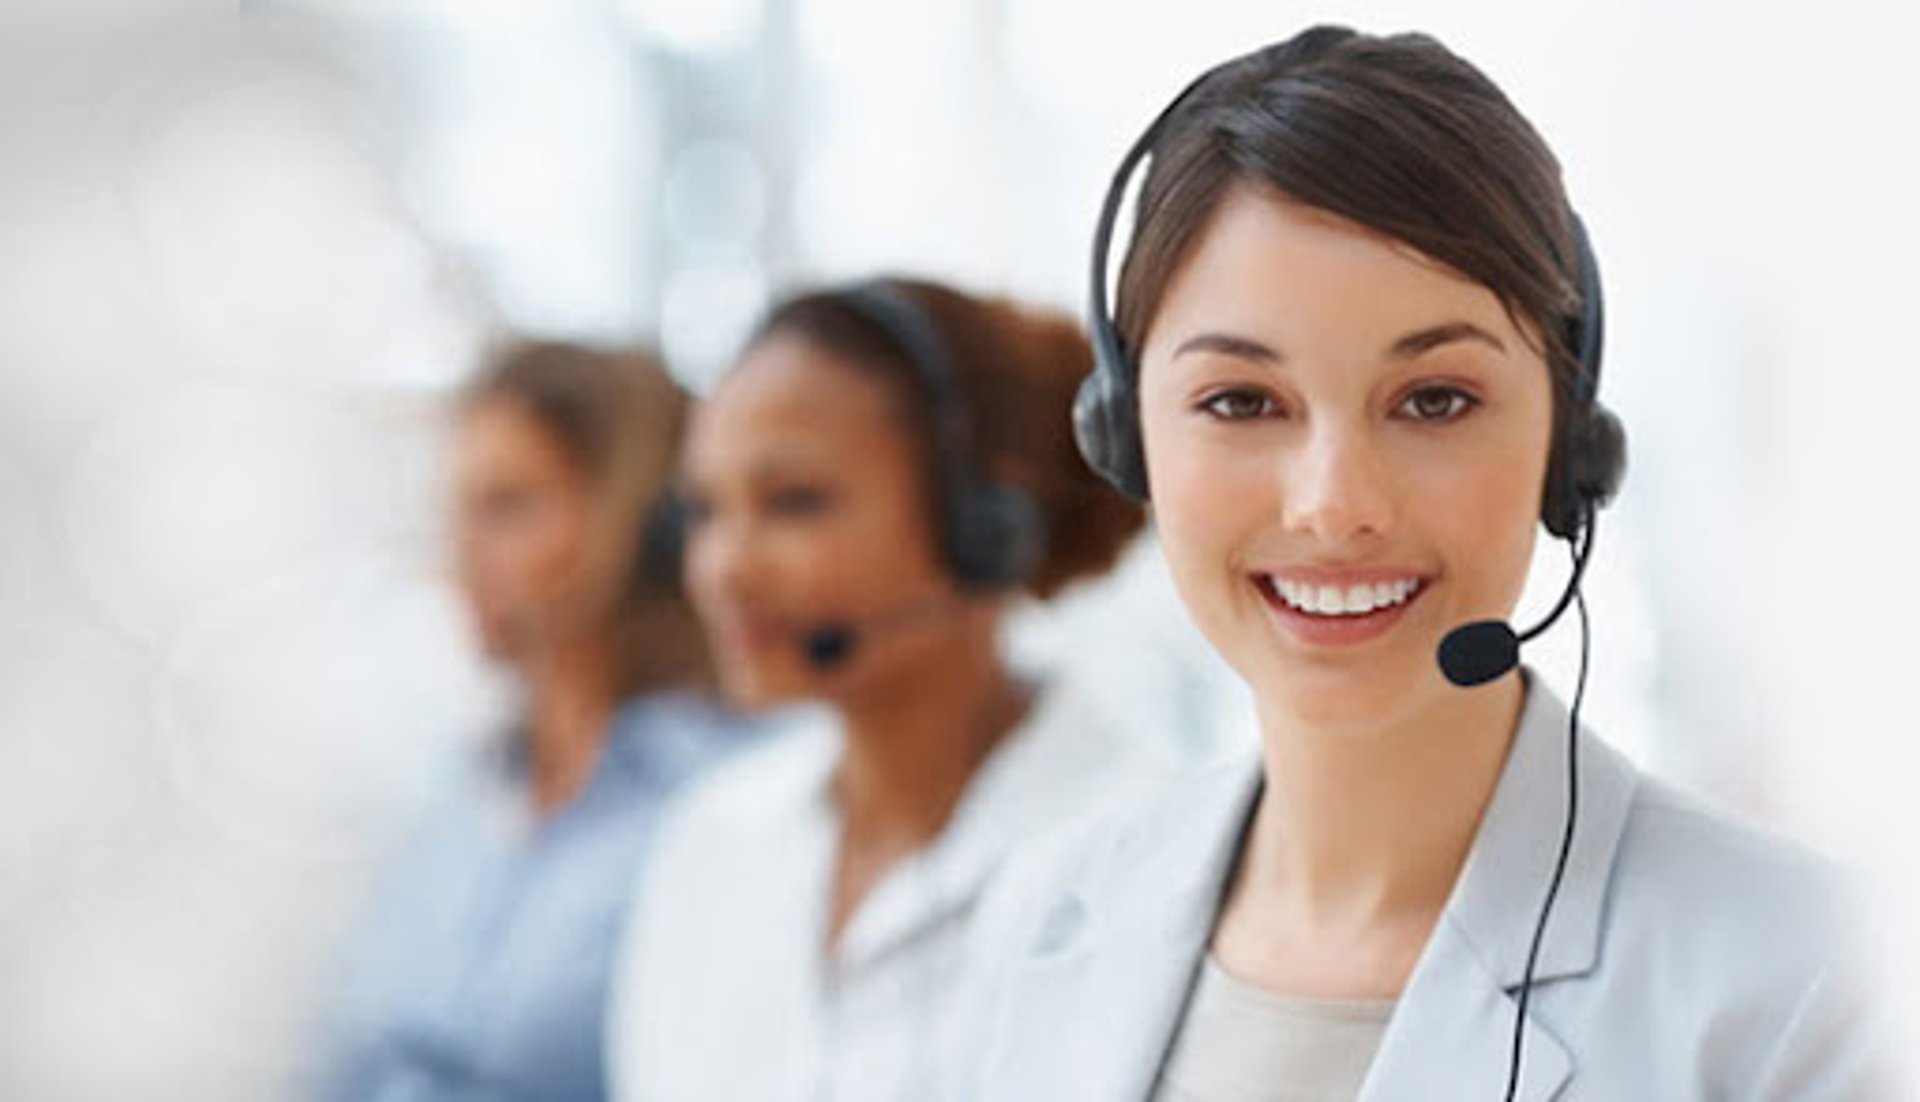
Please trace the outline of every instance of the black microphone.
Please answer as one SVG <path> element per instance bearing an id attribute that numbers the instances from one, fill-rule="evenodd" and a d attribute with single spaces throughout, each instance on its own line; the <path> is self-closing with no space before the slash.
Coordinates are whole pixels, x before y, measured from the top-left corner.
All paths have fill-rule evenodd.
<path id="1" fill-rule="evenodd" d="M 850 624 L 836 623 L 819 627 L 804 634 L 801 639 L 801 649 L 807 664 L 817 672 L 826 672 L 842 665 L 851 657 L 860 636 Z"/>
<path id="2" fill-rule="evenodd" d="M 1588 523 L 1584 528 L 1568 584 L 1553 608 L 1538 624 L 1523 633 L 1516 633 L 1509 623 L 1497 620 L 1476 621 L 1451 630 L 1442 640 L 1437 651 L 1437 660 L 1443 674 L 1453 685 L 1464 688 L 1478 686 L 1503 676 L 1519 664 L 1520 646 L 1542 634 L 1565 613 L 1578 595 L 1592 547 L 1594 524 Z"/>
<path id="3" fill-rule="evenodd" d="M 799 634 L 798 643 L 802 656 L 810 668 L 819 673 L 831 672 L 847 664 L 856 654 L 867 637 L 876 631 L 892 630 L 915 622 L 954 603 L 958 599 L 950 595 L 942 595 L 899 606 L 861 622 L 850 620 L 827 621 Z"/>

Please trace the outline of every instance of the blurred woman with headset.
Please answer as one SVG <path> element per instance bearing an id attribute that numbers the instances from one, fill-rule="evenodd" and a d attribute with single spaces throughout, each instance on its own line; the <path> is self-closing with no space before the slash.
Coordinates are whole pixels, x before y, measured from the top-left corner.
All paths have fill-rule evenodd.
<path id="1" fill-rule="evenodd" d="M 497 354 L 461 397 L 454 441 L 456 542 L 461 586 L 485 653 L 512 669 L 525 693 L 521 725 L 485 752 L 398 865 L 350 953 L 319 1094 L 330 1101 L 594 1102 L 604 1097 L 603 1020 L 614 940 L 664 800 L 675 788 L 746 739 L 759 725 L 734 720 L 708 696 L 709 659 L 658 522 L 688 399 L 653 356 L 547 343 L 517 343 Z"/>
<path id="2" fill-rule="evenodd" d="M 1012 599 L 1045 598 L 1107 569 L 1143 523 L 1141 511 L 1099 481 L 1074 451 L 1067 413 L 1091 352 L 1071 320 L 921 282 L 888 280 L 800 295 L 777 305 L 694 418 L 683 460 L 686 577 L 730 697 L 749 706 L 814 700 L 827 709 L 819 727 L 739 760 L 688 795 L 650 866 L 630 934 L 610 1040 L 615 1097 L 647 1102 L 718 1099 L 927 1099 L 952 1030 L 948 996 L 961 975 L 960 947 L 979 892 L 1015 846 L 1145 782 L 1164 762 L 1146 743 L 1132 743 L 1086 694 L 1012 670 L 1001 653 L 1000 627 Z"/>
<path id="3" fill-rule="evenodd" d="M 1844 973 L 1838 897 L 1820 861 L 1725 819 L 1645 775 L 1578 725 L 1586 648 L 1571 711 L 1518 660 L 1518 645 L 1575 606 L 1596 523 L 1624 468 L 1624 433 L 1598 400 L 1602 314 L 1597 268 L 1544 141 L 1485 75 L 1429 38 L 1320 27 L 1208 70 L 1162 112 L 1121 164 L 1103 212 L 1091 273 L 1097 367 L 1076 408 L 1084 451 L 1115 485 L 1152 503 L 1160 542 L 1188 613 L 1252 691 L 1261 730 L 1259 750 L 1135 806 L 1013 875 L 982 918 L 955 1098 L 986 1100 L 1514 1099 L 1866 1099 L 1873 1042 Z M 1571 580 L 1554 612 L 1525 634 L 1508 628 L 1540 526 L 1569 543 Z M 1133 170 L 1150 156 L 1113 314 L 1106 309 L 1107 247 Z"/>

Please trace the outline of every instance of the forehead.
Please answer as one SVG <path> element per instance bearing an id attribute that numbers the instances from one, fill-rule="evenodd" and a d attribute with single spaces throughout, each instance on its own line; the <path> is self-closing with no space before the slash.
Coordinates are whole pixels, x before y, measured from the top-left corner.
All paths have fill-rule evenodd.
<path id="1" fill-rule="evenodd" d="M 878 373 L 798 335 L 776 334 L 755 344 L 695 411 L 688 440 L 687 463 L 695 472 L 723 465 L 764 461 L 770 456 L 825 457 L 857 453 L 884 453 L 891 460 L 908 448 L 896 393 Z"/>
<path id="2" fill-rule="evenodd" d="M 481 398 L 461 410 L 455 428 L 456 461 L 465 469 L 489 469 L 504 466 L 572 471 L 578 464 L 557 434 L 520 400 L 511 396 L 494 395 Z"/>
<path id="3" fill-rule="evenodd" d="M 1244 184 L 1229 188 L 1167 285 L 1145 342 L 1149 357 L 1198 330 L 1223 329 L 1277 340 L 1299 352 L 1338 339 L 1377 343 L 1443 320 L 1463 319 L 1503 337 L 1519 337 L 1514 321 L 1493 291 L 1392 237 L 1267 189 Z"/>

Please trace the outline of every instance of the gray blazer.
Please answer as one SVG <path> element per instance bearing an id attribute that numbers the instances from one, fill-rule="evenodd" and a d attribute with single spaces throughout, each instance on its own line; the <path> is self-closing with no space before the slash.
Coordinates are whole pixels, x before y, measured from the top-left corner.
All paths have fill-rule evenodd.
<path id="1" fill-rule="evenodd" d="M 1582 730 L 1579 822 L 1569 865 L 1543 944 L 1528 1010 L 1520 1098 L 1636 1102 L 1673 1099 L 1856 1100 L 1894 1096 L 1845 959 L 1851 950 L 1840 886 L 1824 863 L 1796 848 L 1729 822 L 1647 776 Z M 1182 782 L 1116 821 L 1038 856 L 1010 875 L 979 916 L 972 984 L 963 994 L 973 1056 L 951 1079 L 967 1102 L 1134 1102 L 1148 1098 L 1176 1030 L 1260 785 L 1259 757 L 1248 753 Z M 1501 1099 L 1505 1089 L 1519 985 L 1540 902 L 1557 853 L 1564 815 L 1566 715 L 1553 694 L 1532 678 L 1517 737 L 1453 893 L 1400 999 L 1359 1097 L 1363 1102 Z"/>

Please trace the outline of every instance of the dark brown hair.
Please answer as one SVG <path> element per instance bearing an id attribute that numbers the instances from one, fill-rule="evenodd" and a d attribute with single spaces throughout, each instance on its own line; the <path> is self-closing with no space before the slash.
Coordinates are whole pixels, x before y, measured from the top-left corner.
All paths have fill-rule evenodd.
<path id="1" fill-rule="evenodd" d="M 681 685 L 707 685 L 711 676 L 704 639 L 675 571 L 649 568 L 647 532 L 650 520 L 667 495 L 691 400 L 653 352 L 640 349 L 613 350 L 547 341 L 514 341 L 497 350 L 462 392 L 462 409 L 497 400 L 511 401 L 532 415 L 552 436 L 585 475 L 596 499 L 596 527 L 580 615 L 584 622 L 611 632 L 623 696 Z"/>
<path id="2" fill-rule="evenodd" d="M 1092 350 L 1074 320 L 1063 314 L 1026 307 L 1004 299 L 984 299 L 932 282 L 890 278 L 884 286 L 919 307 L 942 342 L 971 420 L 972 466 L 986 476 L 1017 487 L 1031 495 L 1044 519 L 1048 538 L 1044 556 L 1025 588 L 1036 597 L 1047 600 L 1072 582 L 1108 570 L 1145 521 L 1143 511 L 1114 492 L 1085 465 L 1071 436 L 1071 406 L 1078 383 L 1091 370 Z M 755 341 L 791 334 L 855 363 L 879 371 L 897 395 L 912 438 L 920 444 L 929 523 L 935 523 L 938 461 L 931 397 L 893 339 L 838 292 L 822 291 L 798 295 L 775 306 L 757 331 Z"/>
<path id="3" fill-rule="evenodd" d="M 1135 233 L 1121 273 L 1116 304 L 1117 328 L 1137 357 L 1166 288 L 1230 189 L 1255 185 L 1387 235 L 1493 290 L 1524 331 L 1540 338 L 1553 380 L 1557 426 L 1564 423 L 1579 365 L 1568 334 L 1581 309 L 1571 215 L 1557 162 L 1541 137 L 1497 87 L 1475 67 L 1426 35 L 1371 36 L 1336 27 L 1317 27 L 1219 67 L 1166 120 L 1141 187 Z"/>

